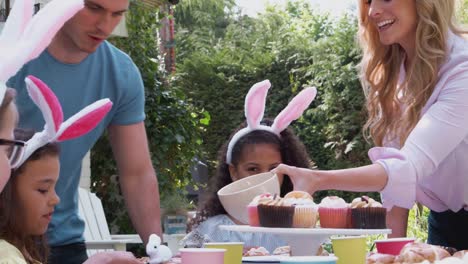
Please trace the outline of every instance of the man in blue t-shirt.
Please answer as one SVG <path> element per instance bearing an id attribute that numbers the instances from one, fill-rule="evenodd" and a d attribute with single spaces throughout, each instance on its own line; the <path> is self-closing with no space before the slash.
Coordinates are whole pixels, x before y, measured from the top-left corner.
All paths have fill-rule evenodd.
<path id="1" fill-rule="evenodd" d="M 62 27 L 46 50 L 36 59 L 25 65 L 18 74 L 9 80 L 8 86 L 17 89 L 17 103 L 20 114 L 20 126 L 42 130 L 44 123 L 41 113 L 28 96 L 25 86 L 24 78 L 28 75 L 34 75 L 47 83 L 57 96 L 63 108 L 65 120 L 94 101 L 108 97 L 113 103 L 112 109 L 102 122 L 90 133 L 82 137 L 61 143 L 61 172 L 56 189 L 61 201 L 55 210 L 47 235 L 51 250 L 49 263 L 83 263 L 86 258 L 86 249 L 83 242 L 84 223 L 78 216 L 78 187 L 81 170 L 81 161 L 102 134 L 107 130 L 119 173 L 120 186 L 124 196 L 129 214 L 136 229 L 145 243 L 152 232 L 161 235 L 159 196 L 156 174 L 151 162 L 144 123 L 144 88 L 140 73 L 135 65 L 127 55 L 106 41 L 129 7 L 129 0 L 85 0 L 85 7 L 73 17 Z"/>

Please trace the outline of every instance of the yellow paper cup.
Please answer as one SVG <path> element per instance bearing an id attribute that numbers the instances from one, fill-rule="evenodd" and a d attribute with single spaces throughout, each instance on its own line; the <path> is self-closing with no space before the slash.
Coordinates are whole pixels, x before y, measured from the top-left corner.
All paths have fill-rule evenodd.
<path id="1" fill-rule="evenodd" d="M 336 237 L 332 238 L 332 245 L 335 256 L 338 257 L 337 264 L 366 264 L 366 254 L 367 250 L 366 241 L 366 237 L 362 236 L 351 236 L 349 237 Z"/>
<path id="2" fill-rule="evenodd" d="M 243 248 L 244 242 L 211 242 L 209 243 L 204 243 L 204 247 L 207 248 L 213 248 L 226 249 L 226 252 L 224 256 L 224 264 L 241 264 L 242 262 Z"/>

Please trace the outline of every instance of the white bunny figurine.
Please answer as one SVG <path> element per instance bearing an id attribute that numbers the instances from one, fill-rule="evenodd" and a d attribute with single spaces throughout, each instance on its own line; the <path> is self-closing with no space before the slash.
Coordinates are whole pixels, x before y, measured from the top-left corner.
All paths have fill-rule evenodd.
<path id="1" fill-rule="evenodd" d="M 149 263 L 151 264 L 162 263 L 168 261 L 172 258 L 172 253 L 170 249 L 166 246 L 165 245 L 161 245 L 161 238 L 155 234 L 151 234 L 149 238 L 149 240 L 146 246 L 146 252 L 147 254 L 150 258 Z"/>

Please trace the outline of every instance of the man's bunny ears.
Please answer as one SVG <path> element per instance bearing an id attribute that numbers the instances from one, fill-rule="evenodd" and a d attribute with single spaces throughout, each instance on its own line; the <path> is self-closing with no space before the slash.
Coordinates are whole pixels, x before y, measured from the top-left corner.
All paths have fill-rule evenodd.
<path id="1" fill-rule="evenodd" d="M 34 151 L 50 142 L 57 142 L 75 138 L 85 134 L 92 130 L 104 117 L 110 110 L 112 106 L 112 102 L 108 99 L 102 99 L 86 107 L 74 115 L 63 123 L 63 114 L 61 106 L 57 98 L 47 85 L 37 78 L 33 76 L 28 76 L 25 80 L 28 92 L 32 100 L 41 110 L 45 123 L 44 130 L 40 132 L 35 133 L 31 139 L 27 141 L 24 154 L 16 167 L 18 167 L 25 162 Z"/>
<path id="2" fill-rule="evenodd" d="M 265 107 L 266 97 L 268 90 L 271 86 L 269 80 L 264 80 L 264 81 L 254 84 L 247 94 L 245 101 L 245 114 L 248 126 L 240 130 L 234 135 L 228 145 L 228 149 L 226 155 L 226 160 L 227 164 L 231 164 L 232 160 L 232 149 L 240 138 L 255 130 L 264 130 L 269 131 L 279 136 L 282 131 L 288 127 L 290 123 L 300 117 L 305 109 L 307 108 L 314 99 L 317 92 L 315 87 L 308 87 L 303 90 L 292 99 L 286 108 L 282 110 L 275 119 L 271 127 L 259 124 L 263 118 Z"/>
<path id="3" fill-rule="evenodd" d="M 0 103 L 2 102 L 6 89 L 6 82 L 10 77 L 14 76 L 21 67 L 29 61 L 37 57 L 50 43 L 54 36 L 64 23 L 79 11 L 84 5 L 83 0 L 54 0 L 49 3 L 35 15 L 33 17 L 34 4 L 34 0 L 16 0 L 0 36 Z"/>

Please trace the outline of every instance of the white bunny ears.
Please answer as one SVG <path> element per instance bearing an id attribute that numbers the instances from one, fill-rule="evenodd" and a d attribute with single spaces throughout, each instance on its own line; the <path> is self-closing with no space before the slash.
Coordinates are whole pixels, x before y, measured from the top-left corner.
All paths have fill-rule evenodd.
<path id="1" fill-rule="evenodd" d="M 240 130 L 234 135 L 228 145 L 228 149 L 226 155 L 226 163 L 231 165 L 232 159 L 232 149 L 240 138 L 255 130 L 265 130 L 273 133 L 279 136 L 282 131 L 288 127 L 290 123 L 300 117 L 305 109 L 307 108 L 314 99 L 317 92 L 315 87 L 309 87 L 304 89 L 292 99 L 286 108 L 282 110 L 275 119 L 271 127 L 260 124 L 264 114 L 266 97 L 268 90 L 271 86 L 269 80 L 264 80 L 264 81 L 254 84 L 249 91 L 245 100 L 245 114 L 248 126 Z"/>
<path id="2" fill-rule="evenodd" d="M 34 0 L 16 0 L 0 36 L 0 103 L 2 102 L 6 89 L 6 82 L 10 77 L 14 76 L 21 67 L 29 61 L 37 57 L 50 43 L 54 36 L 64 23 L 80 10 L 84 5 L 83 0 L 54 0 L 49 3 L 35 15 L 33 17 L 34 4 Z"/>
<path id="3" fill-rule="evenodd" d="M 40 109 L 45 120 L 44 130 L 40 132 L 35 133 L 31 139 L 27 141 L 24 153 L 20 160 L 15 166 L 16 168 L 25 162 L 34 151 L 50 142 L 55 142 L 67 140 L 75 138 L 85 134 L 92 130 L 104 117 L 108 113 L 112 107 L 112 102 L 108 99 L 101 99 L 83 109 L 63 123 L 63 114 L 61 106 L 57 98 L 47 85 L 37 78 L 33 76 L 28 76 L 25 80 L 28 92 L 32 100 Z"/>

